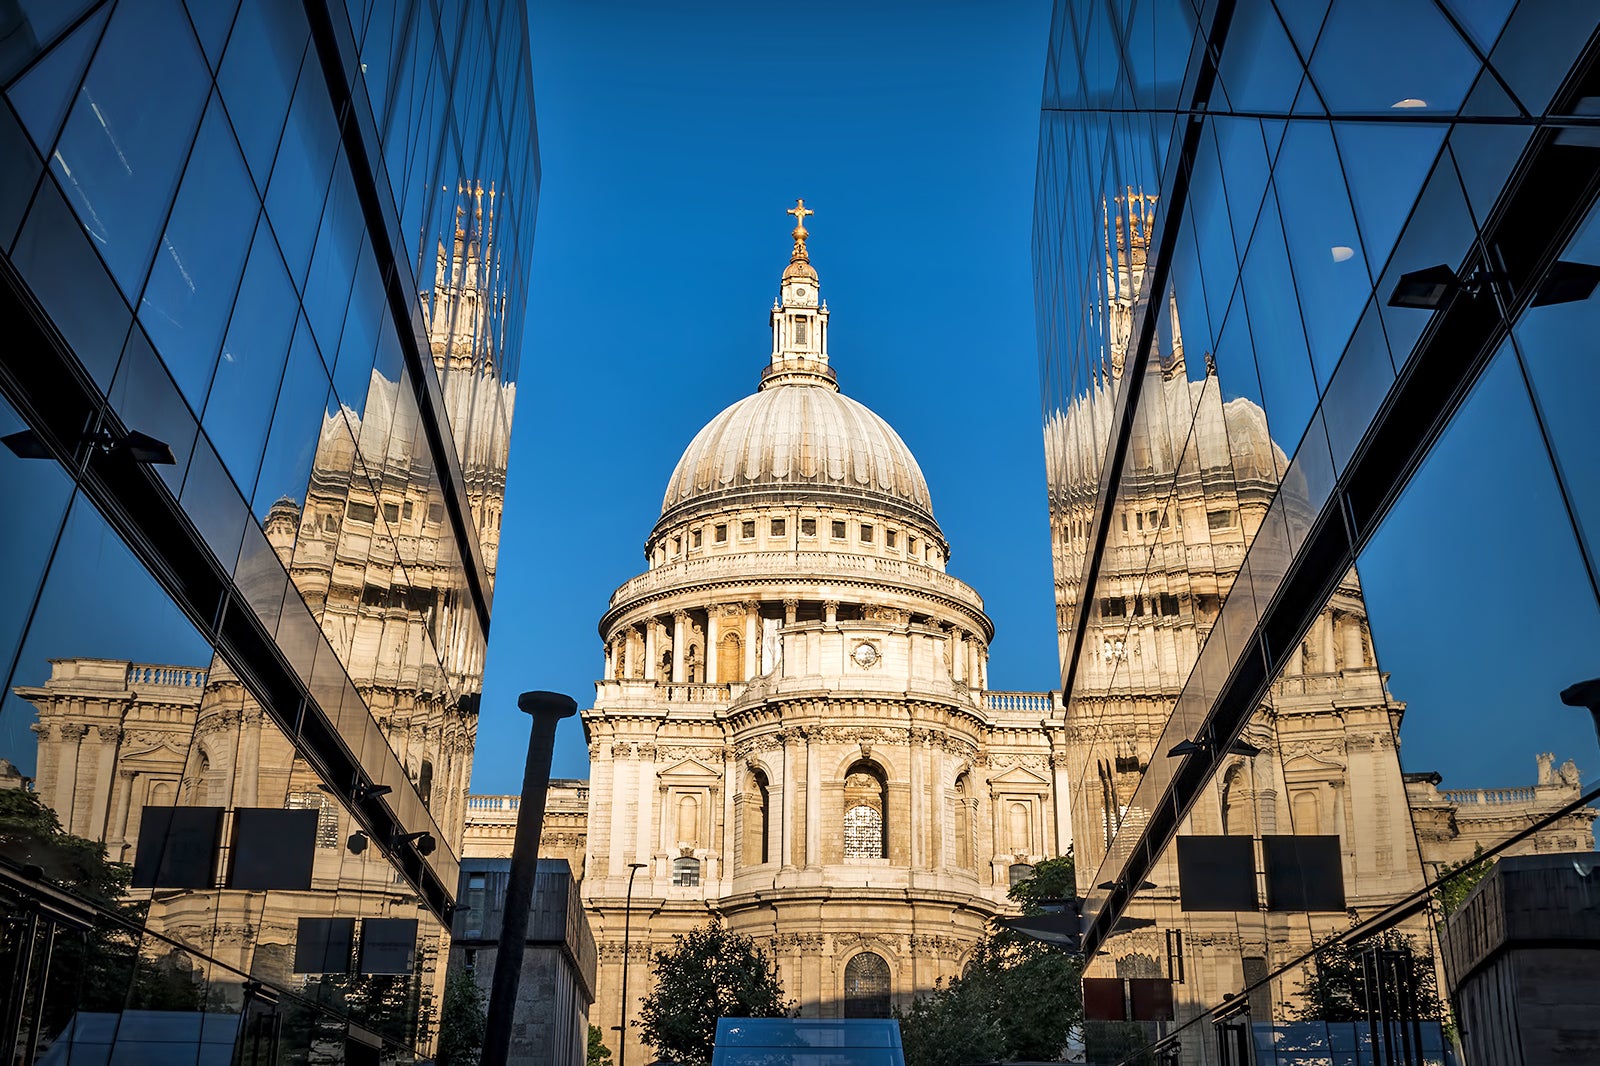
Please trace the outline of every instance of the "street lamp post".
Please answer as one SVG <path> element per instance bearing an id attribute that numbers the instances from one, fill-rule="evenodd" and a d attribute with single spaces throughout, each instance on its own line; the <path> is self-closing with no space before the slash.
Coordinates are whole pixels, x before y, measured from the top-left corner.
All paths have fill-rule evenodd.
<path id="1" fill-rule="evenodd" d="M 484 1066 L 506 1066 L 516 1004 L 526 946 L 528 924 L 537 871 L 538 854 L 557 724 L 577 711 L 573 698 L 555 692 L 533 691 L 519 695 L 518 708 L 533 718 L 511 860 L 510 874 L 489 998 L 481 1061 Z"/>
<path id="2" fill-rule="evenodd" d="M 635 862 L 628 865 L 630 870 L 625 901 L 624 934 L 622 964 L 621 1002 L 618 1031 L 619 1031 L 618 1066 L 626 1066 L 626 1023 L 628 1004 L 629 943 L 631 920 L 631 896 L 634 880 L 639 870 L 646 868 L 647 864 Z"/>

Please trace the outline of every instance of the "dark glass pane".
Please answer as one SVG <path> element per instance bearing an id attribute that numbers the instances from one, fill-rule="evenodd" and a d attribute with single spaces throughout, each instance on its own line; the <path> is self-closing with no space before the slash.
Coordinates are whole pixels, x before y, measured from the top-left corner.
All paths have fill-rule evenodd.
<path id="1" fill-rule="evenodd" d="M 1254 911 L 1258 904 L 1255 865 L 1254 842 L 1251 836 L 1179 836 L 1177 840 L 1177 854 L 1182 910 L 1187 911 Z"/>
<path id="2" fill-rule="evenodd" d="M 1342 471 L 1365 433 L 1394 380 L 1395 374 L 1375 302 L 1368 307 L 1324 396 L 1322 409 L 1336 467 Z"/>
<path id="3" fill-rule="evenodd" d="M 1302 431 L 1317 403 L 1317 390 L 1275 196 L 1268 200 L 1258 223 L 1242 272 L 1256 363 L 1260 378 L 1261 399 L 1272 425 L 1274 440 L 1287 449 Z"/>
<path id="4" fill-rule="evenodd" d="M 0 586 L 8 591 L 0 600 L 0 678 L 10 671 L 44 573 L 45 566 L 55 546 L 72 492 L 72 484 L 61 466 L 52 460 L 20 459 L 8 449 L 0 449 L 0 483 L 9 497 L 27 504 L 13 508 L 8 521 L 0 524 Z M 0 399 L 0 436 L 22 431 L 25 426 L 8 404 Z"/>
<path id="5" fill-rule="evenodd" d="M 1303 74 L 1303 68 L 1270 0 L 1247 0 L 1237 6 L 1231 20 L 1219 74 L 1229 105 L 1237 111 L 1289 111 Z"/>
<path id="6" fill-rule="evenodd" d="M 1477 60 L 1430 0 L 1340 0 L 1333 4 L 1309 67 L 1320 93 L 1333 113 L 1386 113 L 1393 109 L 1456 112 L 1478 72 Z M 1425 48 L 1417 47 L 1419 40 L 1428 42 Z"/>
<path id="7" fill-rule="evenodd" d="M 237 559 L 245 526 L 250 520 L 250 515 L 221 460 L 203 436 L 198 438 L 180 499 L 186 513 L 225 570 Z"/>
<path id="8" fill-rule="evenodd" d="M 1528 782 L 1542 753 L 1554 753 L 1554 761 L 1592 757 L 1596 733 L 1586 712 L 1562 705 L 1558 695 L 1564 687 L 1595 675 L 1600 636 L 1600 612 L 1510 343 L 1501 350 L 1358 559 L 1375 642 L 1390 691 L 1406 704 L 1399 754 L 1406 772 L 1438 772 L 1445 790 L 1511 786 Z M 1469 520 L 1444 520 L 1461 514 L 1464 501 L 1493 500 L 1472 510 Z M 1532 596 L 1539 600 L 1534 617 L 1526 612 Z M 1428 614 L 1429 624 L 1418 625 L 1419 607 Z"/>
<path id="9" fill-rule="evenodd" d="M 145 806 L 141 813 L 137 852 L 133 867 L 131 883 L 135 888 L 181 888 L 208 889 L 215 886 L 215 874 L 221 839 L 223 808 L 206 806 Z"/>
<path id="10" fill-rule="evenodd" d="M 1274 180 L 1296 286 L 1307 297 L 1300 302 L 1318 382 L 1327 382 L 1372 288 L 1338 157 L 1329 128 L 1323 122 L 1291 122 L 1277 162 Z"/>
<path id="11" fill-rule="evenodd" d="M 1591 35 L 1594 27 L 1594 11 L 1588 5 L 1551 2 L 1526 2 L 1519 4 L 1489 57 L 1490 64 L 1498 71 L 1527 110 L 1534 116 L 1542 115 L 1551 103 L 1551 98 Z"/>
<path id="12" fill-rule="evenodd" d="M 50 163 L 86 231 L 92 236 L 121 288 L 131 297 L 138 294 L 210 84 L 186 15 L 175 0 L 130 0 L 117 6 Z M 160 63 L 149 62 L 151 55 L 160 55 Z"/>
<path id="13" fill-rule="evenodd" d="M 272 3 L 267 0 L 244 0 L 217 81 L 241 141 L 247 162 L 258 186 L 265 188 L 288 110 L 289 102 L 309 39 L 303 11 L 297 5 Z"/>
<path id="14" fill-rule="evenodd" d="M 176 461 L 171 465 L 158 465 L 153 468 L 175 495 L 181 490 L 198 432 L 194 416 L 173 381 L 165 365 L 157 356 L 142 331 L 135 329 L 131 332 L 109 398 L 126 426 L 159 439 L 169 446 Z"/>
<path id="15" fill-rule="evenodd" d="M 101 36 L 110 7 L 107 6 L 88 19 L 71 34 L 38 60 L 28 72 L 7 90 L 6 94 L 24 123 L 41 153 L 50 152 L 61 123 L 76 94 L 91 55 Z"/>
<path id="16" fill-rule="evenodd" d="M 1335 123 L 1334 133 L 1371 273 L 1380 274 L 1441 147 L 1448 127 L 1418 124 Z"/>
<path id="17" fill-rule="evenodd" d="M 206 404 L 203 425 L 223 460 L 247 494 L 253 489 L 262 455 L 262 448 L 273 414 L 271 398 L 276 395 L 288 355 L 298 304 L 269 228 L 263 223 L 258 229 Z"/>
<path id="18" fill-rule="evenodd" d="M 418 920 L 393 918 L 366 918 L 362 924 L 360 962 L 360 973 L 365 974 L 397 974 L 411 972 L 418 928 Z"/>
<path id="19" fill-rule="evenodd" d="M 347 167 L 335 167 L 304 291 L 305 313 L 320 347 L 330 353 L 338 351 L 344 319 L 355 274 L 358 250 L 364 245 L 364 218 Z"/>
<path id="20" fill-rule="evenodd" d="M 313 861 L 316 853 L 319 812 L 315 810 L 241 807 L 234 810 L 230 871 L 227 883 L 229 888 L 251 891 L 286 890 L 306 891 L 312 887 Z"/>
<path id="21" fill-rule="evenodd" d="M 139 317 L 190 404 L 198 411 L 203 407 L 216 363 L 219 345 L 260 208 L 219 102 L 212 98 L 140 305 Z"/>
<path id="22" fill-rule="evenodd" d="M 21 224 L 43 168 L 41 161 L 16 118 L 10 110 L 0 105 L 0 249 L 9 250 Z"/>
<path id="23" fill-rule="evenodd" d="M 231 25 L 234 21 L 234 12 L 239 0 L 185 0 L 195 30 L 212 67 L 216 67 Z"/>
<path id="24" fill-rule="evenodd" d="M 303 918 L 298 918 L 298 924 L 293 969 L 294 973 L 349 973 L 354 945 L 355 918 Z"/>
<path id="25" fill-rule="evenodd" d="M 253 510 L 262 520 L 277 500 L 286 499 L 298 506 L 305 498 L 314 455 L 317 450 L 331 385 L 303 317 L 297 329 L 272 415 L 272 425 L 262 456 L 261 467 L 253 498 Z"/>
<path id="26" fill-rule="evenodd" d="M 334 124 L 328 92 L 315 51 L 307 50 L 268 188 L 265 205 L 292 276 L 297 282 L 305 276 L 322 211 L 322 207 L 337 150 L 337 131 Z"/>
<path id="27" fill-rule="evenodd" d="M 1464 27 L 1483 53 L 1491 53 L 1509 14 L 1516 5 L 1516 0 L 1444 0 L 1444 5 Z"/>
<path id="28" fill-rule="evenodd" d="M 96 384 L 108 389 L 128 330 L 131 314 L 94 252 L 88 236 L 72 216 L 54 181 L 43 181 L 12 253 L 12 261 Z"/>

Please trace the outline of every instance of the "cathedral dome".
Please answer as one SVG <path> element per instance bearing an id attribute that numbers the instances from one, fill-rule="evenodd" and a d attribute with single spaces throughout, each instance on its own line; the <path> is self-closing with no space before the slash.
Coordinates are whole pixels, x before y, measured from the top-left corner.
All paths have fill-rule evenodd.
<path id="1" fill-rule="evenodd" d="M 699 432 L 686 449 L 668 484 L 663 503 L 663 517 L 719 505 L 753 493 L 794 492 L 835 497 L 843 504 L 906 514 L 935 527 L 927 482 L 909 448 L 888 423 L 865 406 L 824 385 L 796 381 L 768 387 L 727 407 Z"/>

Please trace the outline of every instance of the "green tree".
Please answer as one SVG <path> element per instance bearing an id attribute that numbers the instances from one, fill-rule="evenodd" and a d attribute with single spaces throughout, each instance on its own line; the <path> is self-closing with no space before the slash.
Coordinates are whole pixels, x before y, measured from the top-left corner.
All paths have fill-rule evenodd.
<path id="1" fill-rule="evenodd" d="M 602 1031 L 598 1026 L 590 1025 L 588 1031 L 586 1066 L 610 1066 L 613 1060 L 612 1051 L 605 1045 Z"/>
<path id="2" fill-rule="evenodd" d="M 1455 912 L 1494 866 L 1495 860 L 1482 858 L 1483 846 L 1477 845 L 1471 858 L 1442 866 L 1434 892 L 1441 922 Z"/>
<path id="3" fill-rule="evenodd" d="M 1444 1018 L 1444 1006 L 1439 994 L 1432 953 L 1418 952 L 1413 935 L 1390 929 L 1355 942 L 1326 942 L 1318 947 L 1313 961 L 1304 967 L 1305 978 L 1300 995 L 1287 1005 L 1287 1016 L 1294 1020 L 1317 1020 L 1331 1022 L 1353 1022 L 1367 1020 L 1369 990 L 1363 960 L 1365 954 L 1374 949 L 1405 952 L 1411 959 L 1412 981 L 1416 984 L 1416 1016 L 1427 1021 Z"/>
<path id="4" fill-rule="evenodd" d="M 662 1056 L 684 1066 L 708 1066 L 719 1017 L 790 1017 L 794 1014 L 770 957 L 749 937 L 729 932 L 717 919 L 707 925 L 675 938 L 673 948 L 657 951 L 652 958 L 653 988 L 641 1003 L 639 1023 L 643 1038 Z"/>
<path id="5" fill-rule="evenodd" d="M 443 994 L 436 1060 L 439 1066 L 478 1066 L 486 1027 L 485 997 L 474 976 L 468 969 L 453 970 L 447 978 Z"/>
<path id="6" fill-rule="evenodd" d="M 983 939 L 974 949 L 960 976 L 915 999 L 908 1009 L 897 1011 L 908 1066 L 952 1066 L 985 1061 L 1046 1061 L 1059 1059 L 1071 1029 L 1082 1021 L 1081 960 L 1062 949 L 1001 930 Z M 1042 914 L 1048 900 L 1074 896 L 1074 864 L 1070 853 L 1038 864 L 1033 877 L 1011 887 L 1008 895 L 1027 914 Z"/>

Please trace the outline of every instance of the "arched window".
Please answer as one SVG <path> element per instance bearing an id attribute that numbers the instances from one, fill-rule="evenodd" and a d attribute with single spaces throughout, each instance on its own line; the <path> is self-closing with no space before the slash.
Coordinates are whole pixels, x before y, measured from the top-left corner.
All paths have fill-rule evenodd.
<path id="1" fill-rule="evenodd" d="M 1222 833 L 1233 834 L 1249 831 L 1248 821 L 1248 811 L 1240 794 L 1243 763 L 1236 763 L 1225 773 L 1222 786 L 1221 799 Z"/>
<path id="2" fill-rule="evenodd" d="M 690 795 L 684 795 L 679 800 L 677 814 L 676 839 L 682 844 L 694 845 L 699 843 L 699 803 L 697 797 Z"/>
<path id="3" fill-rule="evenodd" d="M 1014 863 L 1009 868 L 1009 885 L 1013 887 L 1034 877 L 1036 871 L 1034 866 L 1026 863 Z"/>
<path id="4" fill-rule="evenodd" d="M 885 1018 L 889 1016 L 890 1000 L 890 973 L 888 965 L 882 957 L 868 951 L 853 956 L 845 966 L 844 993 L 844 1018 Z"/>
<path id="5" fill-rule="evenodd" d="M 1307 789 L 1294 792 L 1291 803 L 1293 833 L 1301 834 L 1321 834 L 1320 804 L 1317 792 Z"/>
<path id="6" fill-rule="evenodd" d="M 672 882 L 674 886 L 687 887 L 695 887 L 700 884 L 701 864 L 698 859 L 691 857 L 681 857 L 673 860 L 672 875 Z"/>
<path id="7" fill-rule="evenodd" d="M 1009 846 L 1012 853 L 1031 853 L 1031 835 L 1029 831 L 1029 811 L 1027 805 L 1019 801 L 1014 801 L 1008 807 L 1008 824 Z"/>
<path id="8" fill-rule="evenodd" d="M 972 816 L 969 793 L 970 789 L 968 774 L 962 773 L 955 782 L 955 803 L 954 819 L 955 861 L 959 868 L 970 869 L 973 865 L 972 828 L 971 830 Z"/>
<path id="9" fill-rule="evenodd" d="M 736 632 L 728 632 L 719 641 L 717 668 L 718 677 L 714 680 L 722 683 L 743 682 L 743 640 Z"/>
<path id="10" fill-rule="evenodd" d="M 750 865 L 764 864 L 769 861 L 770 798 L 767 779 L 761 770 L 752 770 L 747 777 L 744 806 L 745 830 L 745 864 Z"/>
<path id="11" fill-rule="evenodd" d="M 846 859 L 888 858 L 887 784 L 881 770 L 873 763 L 863 760 L 853 765 L 846 774 L 844 793 L 844 855 Z"/>
<path id="12" fill-rule="evenodd" d="M 420 798 L 425 806 L 431 802 L 431 790 L 433 781 L 434 769 L 431 760 L 423 758 L 417 782 L 417 787 Z"/>

